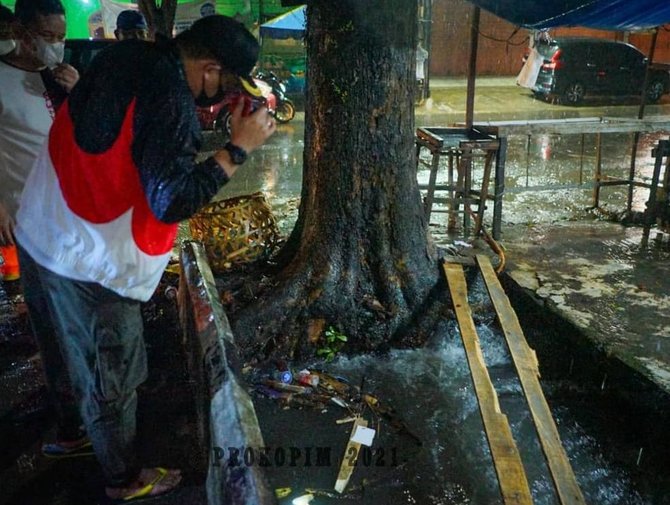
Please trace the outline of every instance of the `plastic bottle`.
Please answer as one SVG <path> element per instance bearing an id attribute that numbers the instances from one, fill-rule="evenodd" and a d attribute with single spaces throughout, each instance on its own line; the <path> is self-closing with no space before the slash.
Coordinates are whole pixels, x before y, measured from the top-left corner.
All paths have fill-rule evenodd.
<path id="1" fill-rule="evenodd" d="M 279 382 L 286 383 L 284 384 L 289 384 L 293 381 L 293 376 L 290 370 L 286 369 L 284 370 L 276 370 L 272 375 L 273 379 Z"/>
<path id="2" fill-rule="evenodd" d="M 319 379 L 318 375 L 313 374 L 307 370 L 303 370 L 298 373 L 297 379 L 300 384 L 313 387 L 317 387 L 319 383 Z"/>

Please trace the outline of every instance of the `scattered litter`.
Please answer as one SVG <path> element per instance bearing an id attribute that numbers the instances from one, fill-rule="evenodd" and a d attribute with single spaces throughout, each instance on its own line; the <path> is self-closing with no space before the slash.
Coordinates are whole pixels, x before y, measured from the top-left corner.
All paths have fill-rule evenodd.
<path id="1" fill-rule="evenodd" d="M 256 393 L 268 398 L 280 401 L 284 406 L 307 407 L 322 410 L 326 409 L 326 405 L 334 404 L 354 415 L 338 420 L 336 424 L 343 424 L 351 422 L 367 408 L 378 418 L 386 420 L 394 430 L 411 438 L 420 446 L 421 440 L 410 431 L 397 414 L 393 408 L 382 405 L 378 398 L 370 394 L 362 393 L 365 382 L 364 377 L 359 386 L 352 386 L 346 378 L 329 374 L 321 370 L 303 369 L 292 376 L 292 381 L 286 382 L 272 378 L 278 370 L 290 371 L 289 366 L 283 362 L 273 362 L 270 368 L 251 369 L 251 380 L 254 384 L 254 389 Z"/>
<path id="2" fill-rule="evenodd" d="M 331 397 L 331 401 L 337 405 L 343 408 L 347 408 L 348 406 L 346 402 L 337 397 Z"/>
<path id="3" fill-rule="evenodd" d="M 275 491 L 275 496 L 280 499 L 289 496 L 293 490 L 289 487 L 285 487 L 283 488 L 276 488 Z"/>
<path id="4" fill-rule="evenodd" d="M 310 371 L 305 369 L 306 370 L 301 370 L 298 374 L 298 382 L 304 385 L 313 387 L 317 387 L 319 383 L 319 376 L 316 374 L 312 374 Z"/>
<path id="5" fill-rule="evenodd" d="M 281 360 L 275 360 L 274 363 L 274 370 L 271 377 L 278 381 L 286 383 L 291 383 L 293 380 L 293 375 L 288 365 L 285 361 Z"/>
<path id="6" fill-rule="evenodd" d="M 284 409 L 291 408 L 307 408 L 318 409 L 325 413 L 327 406 L 333 404 L 347 411 L 347 415 L 335 420 L 336 425 L 353 424 L 342 459 L 333 491 L 321 489 L 304 489 L 305 494 L 290 501 L 294 505 L 308 504 L 317 496 L 342 499 L 351 496 L 353 491 L 362 492 L 362 486 L 355 486 L 345 495 L 346 489 L 355 469 L 362 447 L 372 447 L 383 419 L 397 432 L 408 436 L 420 446 L 422 443 L 416 435 L 412 434 L 393 408 L 386 406 L 376 397 L 369 393 L 364 376 L 358 385 L 353 385 L 344 377 L 329 374 L 320 369 L 305 368 L 295 372 L 289 381 L 276 380 L 276 371 L 290 371 L 290 367 L 283 363 L 272 363 L 268 365 L 247 369 L 249 379 L 254 385 L 254 392 L 267 398 L 278 401 Z M 276 498 L 288 498 L 291 493 L 290 488 L 279 488 L 275 490 Z M 367 426 L 372 422 L 375 429 Z M 374 417 L 371 421 L 365 417 Z"/>
<path id="7" fill-rule="evenodd" d="M 308 394 L 312 392 L 312 389 L 304 386 L 294 385 L 280 381 L 274 380 L 264 380 L 263 384 L 279 391 L 285 391 L 300 394 Z"/>
<path id="8" fill-rule="evenodd" d="M 357 427 L 352 436 L 351 441 L 355 442 L 361 445 L 364 445 L 371 448 L 376 432 L 374 429 L 368 428 L 364 426 L 357 426 Z"/>
<path id="9" fill-rule="evenodd" d="M 356 420 L 356 416 L 350 416 L 348 417 L 336 420 L 336 424 L 344 424 L 348 423 L 353 422 Z"/>
<path id="10" fill-rule="evenodd" d="M 314 499 L 314 495 L 312 494 L 307 494 L 300 496 L 292 500 L 292 505 L 308 505 Z"/>
<path id="11" fill-rule="evenodd" d="M 311 488 L 307 488 L 306 491 L 316 496 L 321 496 L 331 498 L 341 498 L 341 495 L 335 493 L 327 490 L 321 489 Z"/>

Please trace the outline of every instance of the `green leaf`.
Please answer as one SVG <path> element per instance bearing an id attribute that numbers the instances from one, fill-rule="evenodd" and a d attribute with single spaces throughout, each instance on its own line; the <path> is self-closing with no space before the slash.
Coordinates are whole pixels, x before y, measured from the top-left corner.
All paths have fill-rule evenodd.
<path id="1" fill-rule="evenodd" d="M 340 334 L 339 334 L 335 337 L 341 341 L 346 342 L 348 340 L 346 335 Z"/>
<path id="2" fill-rule="evenodd" d="M 317 349 L 317 355 L 321 355 L 332 354 L 332 350 L 328 348 Z"/>

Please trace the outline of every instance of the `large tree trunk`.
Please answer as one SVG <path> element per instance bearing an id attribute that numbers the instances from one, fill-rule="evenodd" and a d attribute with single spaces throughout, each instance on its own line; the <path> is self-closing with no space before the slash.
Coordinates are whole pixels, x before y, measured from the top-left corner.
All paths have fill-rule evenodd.
<path id="1" fill-rule="evenodd" d="M 145 18 L 152 34 L 160 34 L 171 39 L 174 26 L 177 4 L 177 0 L 164 0 L 158 5 L 158 0 L 138 0 L 138 6 Z"/>
<path id="2" fill-rule="evenodd" d="M 442 293 L 435 256 L 430 245 L 416 178 L 413 101 L 417 28 L 417 0 L 315 0 L 308 3 L 307 54 L 308 67 L 303 186 L 298 222 L 280 257 L 281 268 L 271 288 L 260 295 L 260 299 L 234 316 L 234 332 L 240 344 L 264 350 L 264 354 L 314 350 L 323 329 L 332 326 L 349 337 L 347 348 L 354 350 L 376 349 L 389 342 L 395 344 L 417 340 L 421 322 L 434 322 L 434 315 L 441 306 L 437 293 Z"/>

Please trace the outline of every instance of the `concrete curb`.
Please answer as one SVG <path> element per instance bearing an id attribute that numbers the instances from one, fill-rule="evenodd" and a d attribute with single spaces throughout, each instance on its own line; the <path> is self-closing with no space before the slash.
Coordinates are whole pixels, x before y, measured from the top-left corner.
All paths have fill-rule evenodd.
<path id="1" fill-rule="evenodd" d="M 229 322 L 218 297 L 213 275 L 209 266 L 202 243 L 187 240 L 182 247 L 179 298 L 180 315 L 190 374 L 195 383 L 199 433 L 201 450 L 206 451 L 209 459 L 206 487 L 208 505 L 276 505 L 277 501 L 262 468 L 257 465 L 246 465 L 224 456 L 233 448 L 243 450 L 265 447 L 252 401 L 238 379 L 240 373 L 238 356 Z"/>

